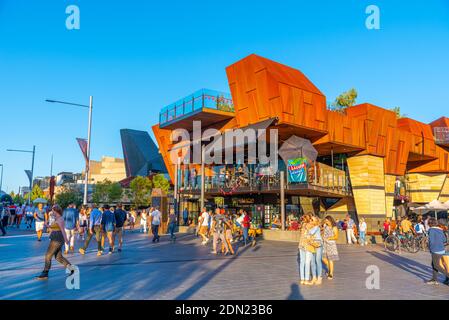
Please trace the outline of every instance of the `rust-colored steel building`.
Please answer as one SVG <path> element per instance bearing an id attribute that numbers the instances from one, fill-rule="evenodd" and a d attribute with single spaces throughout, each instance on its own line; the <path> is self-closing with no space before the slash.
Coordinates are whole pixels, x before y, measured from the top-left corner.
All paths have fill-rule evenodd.
<path id="1" fill-rule="evenodd" d="M 301 71 L 253 54 L 233 64 L 226 68 L 230 91 L 230 95 L 203 89 L 161 110 L 159 124 L 152 126 L 166 166 L 173 181 L 177 180 L 178 192 L 182 207 L 188 206 L 192 214 L 198 211 L 198 201 L 203 193 L 205 203 L 223 205 L 231 210 L 245 208 L 252 212 L 254 218 L 266 227 L 276 226 L 282 217 L 287 229 L 301 213 L 312 211 L 319 214 L 332 214 L 339 218 L 347 213 L 366 219 L 371 230 L 376 230 L 383 219 L 403 213 L 411 203 L 426 203 L 436 199 L 443 201 L 449 200 L 449 119 L 444 117 L 427 124 L 408 118 L 398 118 L 395 112 L 367 103 L 349 107 L 343 113 L 329 110 L 325 96 Z M 240 169 L 244 164 L 210 165 L 205 167 L 202 180 L 200 164 L 182 164 L 178 166 L 172 163 L 169 156 L 174 144 L 170 139 L 172 131 L 178 128 L 192 130 L 194 120 L 201 121 L 202 129 L 215 128 L 221 131 L 236 128 L 265 127 L 278 129 L 280 145 L 293 136 L 309 140 L 318 153 L 318 158 L 309 167 L 307 183 L 296 184 L 286 181 L 281 192 L 279 175 L 267 176 L 252 168 Z M 281 216 L 281 203 L 285 205 L 285 217 Z"/>

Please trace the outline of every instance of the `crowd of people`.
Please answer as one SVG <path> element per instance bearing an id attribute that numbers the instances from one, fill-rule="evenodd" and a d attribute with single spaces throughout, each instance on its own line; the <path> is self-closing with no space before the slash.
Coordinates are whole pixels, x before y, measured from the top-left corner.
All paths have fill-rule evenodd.
<path id="1" fill-rule="evenodd" d="M 198 221 L 196 234 L 201 237 L 201 245 L 207 245 L 212 238 L 212 254 L 217 254 L 221 253 L 225 255 L 229 254 L 234 255 L 236 251 L 233 245 L 234 243 L 239 241 L 245 246 L 250 243 L 254 246 L 255 244 L 255 238 L 257 234 L 254 232 L 250 236 L 251 224 L 251 219 L 249 215 L 245 210 L 241 210 L 237 213 L 233 214 L 229 211 L 218 207 L 214 210 L 207 210 L 207 208 L 202 208 Z M 184 224 L 188 225 L 188 215 L 183 214 Z"/>

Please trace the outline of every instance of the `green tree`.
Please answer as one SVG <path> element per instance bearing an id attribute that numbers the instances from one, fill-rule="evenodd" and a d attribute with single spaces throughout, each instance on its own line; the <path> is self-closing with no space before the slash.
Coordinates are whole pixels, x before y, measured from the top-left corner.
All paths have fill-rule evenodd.
<path id="1" fill-rule="evenodd" d="M 14 198 L 13 196 L 13 201 L 14 203 L 22 205 L 22 204 L 26 202 L 26 200 L 19 194 L 15 194 Z"/>
<path id="2" fill-rule="evenodd" d="M 62 187 L 64 188 L 57 195 L 56 193 L 55 199 L 56 203 L 64 209 L 69 205 L 69 204 L 74 203 L 78 206 L 82 204 L 82 198 L 83 196 L 81 192 L 75 189 L 71 189 L 66 187 Z"/>
<path id="3" fill-rule="evenodd" d="M 401 108 L 399 107 L 395 107 L 389 110 L 394 111 L 398 119 L 400 119 L 406 117 L 406 114 L 402 114 L 401 112 Z"/>
<path id="4" fill-rule="evenodd" d="M 332 106 L 335 111 L 341 112 L 345 112 L 345 109 L 349 107 L 353 106 L 356 104 L 356 100 L 358 96 L 358 93 L 356 89 L 353 88 L 343 93 L 338 96 L 332 105 Z"/>
<path id="5" fill-rule="evenodd" d="M 119 183 L 114 183 L 107 179 L 96 184 L 94 192 L 92 196 L 92 201 L 97 204 L 115 202 L 120 200 L 122 196 L 123 189 Z"/>
<path id="6" fill-rule="evenodd" d="M 165 192 L 168 193 L 168 192 L 170 188 L 170 182 L 165 177 L 163 174 L 158 174 L 154 176 L 153 176 L 152 180 L 153 188 L 159 188 Z"/>
<path id="7" fill-rule="evenodd" d="M 136 208 L 150 205 L 151 201 L 151 191 L 153 186 L 152 181 L 146 177 L 138 176 L 130 182 L 130 188 L 128 194 L 130 200 Z"/>
<path id="8" fill-rule="evenodd" d="M 33 186 L 31 193 L 31 201 L 33 201 L 38 198 L 44 198 L 44 194 L 42 190 L 39 185 L 37 185 L 37 184 Z"/>

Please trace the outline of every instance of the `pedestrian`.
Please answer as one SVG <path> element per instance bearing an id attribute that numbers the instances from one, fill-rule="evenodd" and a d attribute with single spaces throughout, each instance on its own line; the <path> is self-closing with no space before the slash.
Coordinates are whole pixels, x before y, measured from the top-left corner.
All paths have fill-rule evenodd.
<path id="1" fill-rule="evenodd" d="M 123 210 L 123 206 L 120 202 L 117 206 L 117 208 L 114 213 L 116 222 L 116 225 L 114 237 L 118 237 L 118 252 L 122 252 L 123 239 L 124 225 L 127 219 L 127 214 L 125 210 Z"/>
<path id="2" fill-rule="evenodd" d="M 16 225 L 17 229 L 20 229 L 20 226 L 23 219 L 23 217 L 25 213 L 25 205 L 19 205 L 17 208 L 17 218 Z"/>
<path id="3" fill-rule="evenodd" d="M 187 206 L 185 206 L 183 212 L 183 218 L 184 226 L 188 226 L 189 212 Z"/>
<path id="4" fill-rule="evenodd" d="M 232 222 L 231 217 L 229 211 L 225 216 L 226 221 L 225 226 L 225 236 L 226 244 L 222 243 L 222 254 L 224 253 L 225 245 L 228 247 L 230 253 L 233 255 L 235 254 L 234 250 L 232 246 L 232 238 L 233 240 L 232 231 Z"/>
<path id="5" fill-rule="evenodd" d="M 298 246 L 298 255 L 300 274 L 300 285 L 311 285 L 311 279 L 310 275 L 311 269 L 311 263 L 315 249 L 310 245 L 310 241 L 311 237 L 309 232 L 311 228 L 311 218 L 312 218 L 310 214 L 306 214 L 301 217 L 300 236 L 300 240 Z"/>
<path id="6" fill-rule="evenodd" d="M 62 248 L 64 243 L 68 244 L 68 239 L 65 232 L 64 233 L 65 227 L 64 220 L 62 217 L 63 212 L 61 208 L 57 205 L 55 205 L 50 212 L 52 224 L 48 225 L 48 228 L 52 230 L 50 237 L 50 242 L 47 251 L 45 255 L 45 264 L 44 269 L 40 275 L 35 279 L 40 280 L 44 280 L 48 279 L 48 275 L 51 267 L 51 262 L 53 257 L 66 268 L 70 268 L 71 266 L 70 262 L 62 255 Z M 75 272 L 71 269 L 71 273 Z"/>
<path id="7" fill-rule="evenodd" d="M 314 248 L 313 256 L 311 261 L 312 277 L 312 284 L 317 285 L 322 285 L 322 268 L 323 246 L 323 242 L 321 234 L 320 221 L 318 217 L 312 215 L 311 228 L 309 232 L 311 238 L 310 243 Z"/>
<path id="8" fill-rule="evenodd" d="M 64 254 L 68 255 L 69 251 L 70 250 L 73 254 L 74 252 L 75 234 L 79 219 L 79 213 L 74 203 L 72 203 L 64 210 L 63 214 L 63 218 L 65 227 L 66 238 L 69 240 L 66 243 L 65 251 Z"/>
<path id="9" fill-rule="evenodd" d="M 84 205 L 80 211 L 78 224 L 79 224 L 78 232 L 79 230 L 78 236 L 81 240 L 85 240 L 85 235 L 88 225 L 88 221 L 87 210 L 85 206 Z"/>
<path id="10" fill-rule="evenodd" d="M 419 216 L 417 222 L 414 227 L 414 230 L 417 235 L 423 235 L 425 231 L 425 225 L 424 227 L 422 216 Z"/>
<path id="11" fill-rule="evenodd" d="M 159 242 L 160 238 L 159 233 L 158 235 L 159 229 L 159 225 L 160 227 L 162 217 L 161 213 L 158 209 L 160 208 L 156 206 L 152 212 L 150 214 L 150 218 L 151 228 L 153 236 L 152 242 Z"/>
<path id="12" fill-rule="evenodd" d="M 225 228 L 226 220 L 225 216 L 221 214 L 221 210 L 218 208 L 216 208 L 215 213 L 211 227 L 211 231 L 213 235 L 213 249 L 212 254 L 217 254 L 217 248 L 218 240 L 220 239 L 223 244 L 225 244 L 225 255 L 229 254 L 229 250 L 225 236 Z"/>
<path id="13" fill-rule="evenodd" d="M 334 267 L 335 261 L 339 260 L 338 250 L 336 242 L 338 239 L 338 229 L 335 221 L 331 216 L 327 216 L 324 220 L 323 225 L 323 241 L 324 247 L 323 258 L 323 262 L 326 266 L 328 271 L 327 272 L 327 278 L 332 281 L 334 272 Z"/>
<path id="14" fill-rule="evenodd" d="M 48 220 L 48 216 L 45 209 L 44 208 L 42 203 L 38 203 L 37 207 L 34 211 L 35 229 L 37 233 L 37 240 L 41 242 L 41 240 L 45 225 L 46 224 Z"/>
<path id="15" fill-rule="evenodd" d="M 206 245 L 209 241 L 208 235 L 209 233 L 209 226 L 210 216 L 205 206 L 204 208 L 203 206 L 202 210 L 198 223 L 199 227 L 199 231 L 198 233 L 202 238 L 202 245 Z"/>
<path id="16" fill-rule="evenodd" d="M 31 229 L 33 224 L 34 216 L 35 207 L 29 204 L 28 204 L 25 209 L 26 220 L 27 228 L 27 229 Z"/>
<path id="17" fill-rule="evenodd" d="M 354 229 L 355 223 L 353 219 L 351 218 L 349 214 L 347 214 L 346 217 L 345 221 L 346 225 L 346 230 L 347 242 L 350 246 L 352 243 L 356 244 L 357 242 L 357 240 L 354 234 Z"/>
<path id="18" fill-rule="evenodd" d="M 102 212 L 97 208 L 95 203 L 91 212 L 90 213 L 88 234 L 85 241 L 83 248 L 80 248 L 79 251 L 83 256 L 88 246 L 94 233 L 97 241 L 97 256 L 101 256 L 103 252 L 102 243 L 102 224 L 101 226 L 102 218 Z"/>
<path id="19" fill-rule="evenodd" d="M 359 224 L 359 243 L 361 246 L 365 246 L 367 244 L 366 239 L 367 224 L 366 223 L 364 218 L 361 218 Z"/>
<path id="20" fill-rule="evenodd" d="M 142 210 L 140 214 L 140 232 L 147 233 L 147 214 L 145 210 Z M 150 210 L 151 213 L 152 209 L 152 207 Z"/>
<path id="21" fill-rule="evenodd" d="M 136 217 L 136 213 L 134 209 L 135 208 L 131 208 L 131 209 L 128 213 L 128 223 L 129 229 L 133 230 L 135 226 Z"/>
<path id="22" fill-rule="evenodd" d="M 431 280 L 427 281 L 428 284 L 438 284 L 438 273 L 441 272 L 446 278 L 443 284 L 449 285 L 449 258 L 448 254 L 445 250 L 445 246 L 447 243 L 447 239 L 445 234 L 442 228 L 438 224 L 437 220 L 434 218 L 430 218 L 428 222 L 429 226 L 428 236 L 429 238 L 429 249 L 431 254 L 432 260 L 431 266 L 433 271 Z"/>
<path id="23" fill-rule="evenodd" d="M 382 235 L 384 242 L 389 235 L 391 230 L 391 226 L 390 219 L 388 218 L 386 218 L 383 224 L 383 230 Z"/>
<path id="24" fill-rule="evenodd" d="M 1 203 L 0 206 L 0 229 L 2 233 L 2 236 L 4 236 L 7 234 L 6 230 L 7 224 L 9 217 L 9 210 L 5 203 Z"/>
<path id="25" fill-rule="evenodd" d="M 176 239 L 176 237 L 174 233 L 176 228 L 177 218 L 175 212 L 173 208 L 171 208 L 170 211 L 167 222 L 167 228 L 168 232 L 170 235 L 170 239 L 173 241 L 177 240 Z"/>
<path id="26" fill-rule="evenodd" d="M 109 254 L 112 254 L 114 250 L 114 233 L 116 225 L 116 223 L 115 214 L 110 210 L 110 206 L 108 205 L 104 205 L 103 208 L 104 209 L 101 220 L 102 232 L 103 230 L 102 246 L 104 249 L 104 242 L 106 238 L 108 239 L 109 247 Z"/>
<path id="27" fill-rule="evenodd" d="M 246 246 L 249 240 L 249 231 L 251 224 L 251 219 L 245 209 L 243 212 L 243 218 L 241 223 L 243 230 L 243 237 L 244 245 Z"/>
<path id="28" fill-rule="evenodd" d="M 403 218 L 400 224 L 400 232 L 405 235 L 408 235 L 412 233 L 413 231 L 412 224 L 408 217 L 407 216 Z"/>
<path id="29" fill-rule="evenodd" d="M 16 216 L 16 208 L 18 208 L 14 205 L 10 205 L 9 208 L 10 215 L 9 217 L 8 226 L 12 226 L 11 227 L 15 224 Z"/>

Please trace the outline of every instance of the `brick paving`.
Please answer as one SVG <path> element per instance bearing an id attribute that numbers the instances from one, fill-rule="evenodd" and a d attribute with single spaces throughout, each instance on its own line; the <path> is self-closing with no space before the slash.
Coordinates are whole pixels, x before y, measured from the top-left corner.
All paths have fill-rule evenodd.
<path id="1" fill-rule="evenodd" d="M 68 259 L 80 268 L 81 289 L 77 290 L 65 289 L 65 270 L 55 262 L 47 282 L 36 281 L 32 278 L 40 273 L 43 263 L 43 256 L 49 240 L 37 242 L 35 236 L 28 232 L 21 232 L 9 237 L 0 237 L 0 299 L 194 299 L 238 300 L 242 299 L 273 300 L 294 299 L 349 299 L 353 300 L 370 299 L 449 299 L 449 287 L 444 285 L 432 286 L 423 283 L 431 274 L 429 253 L 423 252 L 416 254 L 405 253 L 397 254 L 387 252 L 380 246 L 339 246 L 341 260 L 336 265 L 334 281 L 323 280 L 323 285 L 310 287 L 298 286 L 297 248 L 295 243 L 259 241 L 256 247 L 239 248 L 237 256 L 212 256 L 209 248 L 201 245 L 200 240 L 191 235 L 178 235 L 177 243 L 170 243 L 164 235 L 158 244 L 152 244 L 148 237 L 137 232 L 126 233 L 124 252 L 96 257 L 94 238 L 86 255 L 68 255 Z M 380 290 L 367 290 L 365 283 L 368 276 L 365 272 L 368 265 L 378 266 L 380 270 Z"/>

